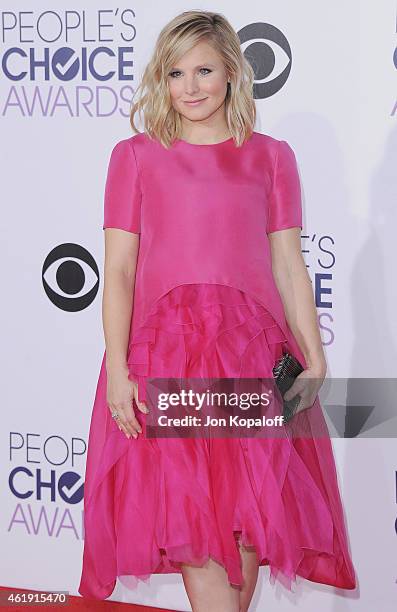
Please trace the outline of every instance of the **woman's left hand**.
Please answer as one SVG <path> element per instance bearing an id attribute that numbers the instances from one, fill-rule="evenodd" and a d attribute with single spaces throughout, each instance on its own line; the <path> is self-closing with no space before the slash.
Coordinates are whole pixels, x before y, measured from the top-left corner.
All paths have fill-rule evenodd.
<path id="1" fill-rule="evenodd" d="M 325 376 L 323 372 L 319 373 L 319 371 L 314 368 L 307 368 L 297 376 L 293 384 L 283 397 L 285 400 L 289 400 L 298 394 L 301 398 L 296 410 L 295 414 L 304 410 L 312 406 L 323 383 Z"/>

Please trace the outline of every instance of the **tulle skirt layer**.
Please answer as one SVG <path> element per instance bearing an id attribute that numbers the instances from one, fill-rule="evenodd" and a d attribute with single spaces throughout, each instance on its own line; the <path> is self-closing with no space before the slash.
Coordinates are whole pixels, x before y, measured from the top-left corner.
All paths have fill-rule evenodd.
<path id="1" fill-rule="evenodd" d="M 256 552 L 259 565 L 269 565 L 269 580 L 273 584 L 276 578 L 290 590 L 297 575 L 312 581 L 350 589 L 355 587 L 355 576 L 348 550 L 343 515 L 330 438 L 313 439 L 267 438 L 149 438 L 145 437 L 146 415 L 134 408 L 144 431 L 136 438 L 127 439 L 110 416 L 106 401 L 106 372 L 102 363 L 90 431 L 84 506 L 85 542 L 82 577 L 79 592 L 85 596 L 104 599 L 112 593 L 117 577 L 130 588 L 135 588 L 138 580 L 147 581 L 153 573 L 180 573 L 183 562 L 201 567 L 210 557 L 224 567 L 231 585 L 241 588 L 243 584 L 239 544 Z M 134 333 L 128 352 L 129 377 L 138 383 L 140 402 L 146 399 L 146 377 L 248 377 L 271 377 L 273 366 L 282 353 L 282 347 L 288 340 L 268 311 L 243 291 L 224 285 L 191 284 L 176 287 L 156 302 L 144 325 Z M 321 410 L 317 404 L 306 412 L 313 410 Z"/>

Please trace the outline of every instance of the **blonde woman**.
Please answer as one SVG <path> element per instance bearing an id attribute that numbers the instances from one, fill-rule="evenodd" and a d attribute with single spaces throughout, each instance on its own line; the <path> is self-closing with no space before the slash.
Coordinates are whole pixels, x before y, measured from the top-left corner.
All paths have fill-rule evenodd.
<path id="1" fill-rule="evenodd" d="M 116 143 L 110 156 L 104 202 L 105 253 L 103 319 L 106 346 L 101 367 L 90 428 L 84 499 L 85 548 L 79 593 L 87 597 L 104 600 L 113 592 L 117 577 L 132 589 L 153 574 L 180 573 L 194 612 L 248 611 L 260 567 L 268 564 L 272 585 L 276 578 L 291 590 L 297 575 L 311 581 L 352 590 L 357 584 L 349 551 L 332 449 L 317 393 L 327 373 L 311 286 L 301 251 L 302 214 L 300 185 L 294 152 L 287 142 L 254 130 L 255 106 L 252 94 L 254 73 L 241 51 L 238 36 L 222 14 L 190 10 L 176 17 L 162 29 L 131 110 L 132 136 Z M 278 437 L 236 436 L 148 437 L 146 429 L 148 417 L 147 378 L 272 378 L 274 365 L 287 350 L 305 367 L 285 399 L 299 395 L 301 400 L 294 420 L 316 435 L 292 440 L 283 429 Z M 138 112 L 143 114 L 144 132 L 138 132 L 133 119 Z"/>

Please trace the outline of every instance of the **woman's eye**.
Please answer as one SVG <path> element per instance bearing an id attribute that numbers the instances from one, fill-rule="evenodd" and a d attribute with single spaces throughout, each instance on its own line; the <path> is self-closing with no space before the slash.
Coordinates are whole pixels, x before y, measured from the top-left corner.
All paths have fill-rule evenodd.
<path id="1" fill-rule="evenodd" d="M 176 70 L 175 71 L 171 71 L 169 74 L 170 77 L 175 78 L 177 77 L 175 76 L 180 74 L 180 71 Z M 208 71 L 204 74 L 209 74 L 207 73 L 212 72 L 211 69 L 205 68 L 201 68 L 200 71 Z"/>

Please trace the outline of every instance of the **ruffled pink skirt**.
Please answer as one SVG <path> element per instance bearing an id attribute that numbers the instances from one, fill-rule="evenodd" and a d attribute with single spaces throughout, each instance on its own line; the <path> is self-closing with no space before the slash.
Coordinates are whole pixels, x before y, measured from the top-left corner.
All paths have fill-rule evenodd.
<path id="1" fill-rule="evenodd" d="M 79 591 L 83 596 L 104 599 L 112 593 L 117 577 L 130 588 L 135 588 L 137 580 L 148 581 L 151 574 L 181 573 L 181 563 L 203 566 L 210 557 L 225 568 L 230 583 L 242 588 L 243 582 L 238 542 L 256 551 L 259 565 L 269 565 L 272 585 L 276 578 L 290 590 L 297 575 L 312 581 L 349 589 L 357 585 L 349 552 L 332 448 L 328 437 L 294 439 L 286 438 L 150 438 L 145 436 L 146 415 L 134 408 L 143 430 L 137 439 L 127 439 L 110 415 L 106 402 L 106 376 L 104 355 L 91 422 L 87 460 L 84 502 L 85 537 L 83 567 Z M 268 311 L 244 292 L 228 286 L 213 284 L 189 284 L 175 287 L 156 303 L 143 325 L 133 335 L 128 354 L 130 378 L 139 384 L 139 400 L 146 401 L 145 382 L 147 377 L 231 377 L 272 377 L 272 369 L 287 339 Z M 299 414 L 310 422 L 312 412 L 323 419 L 317 399 L 312 408 Z"/>

